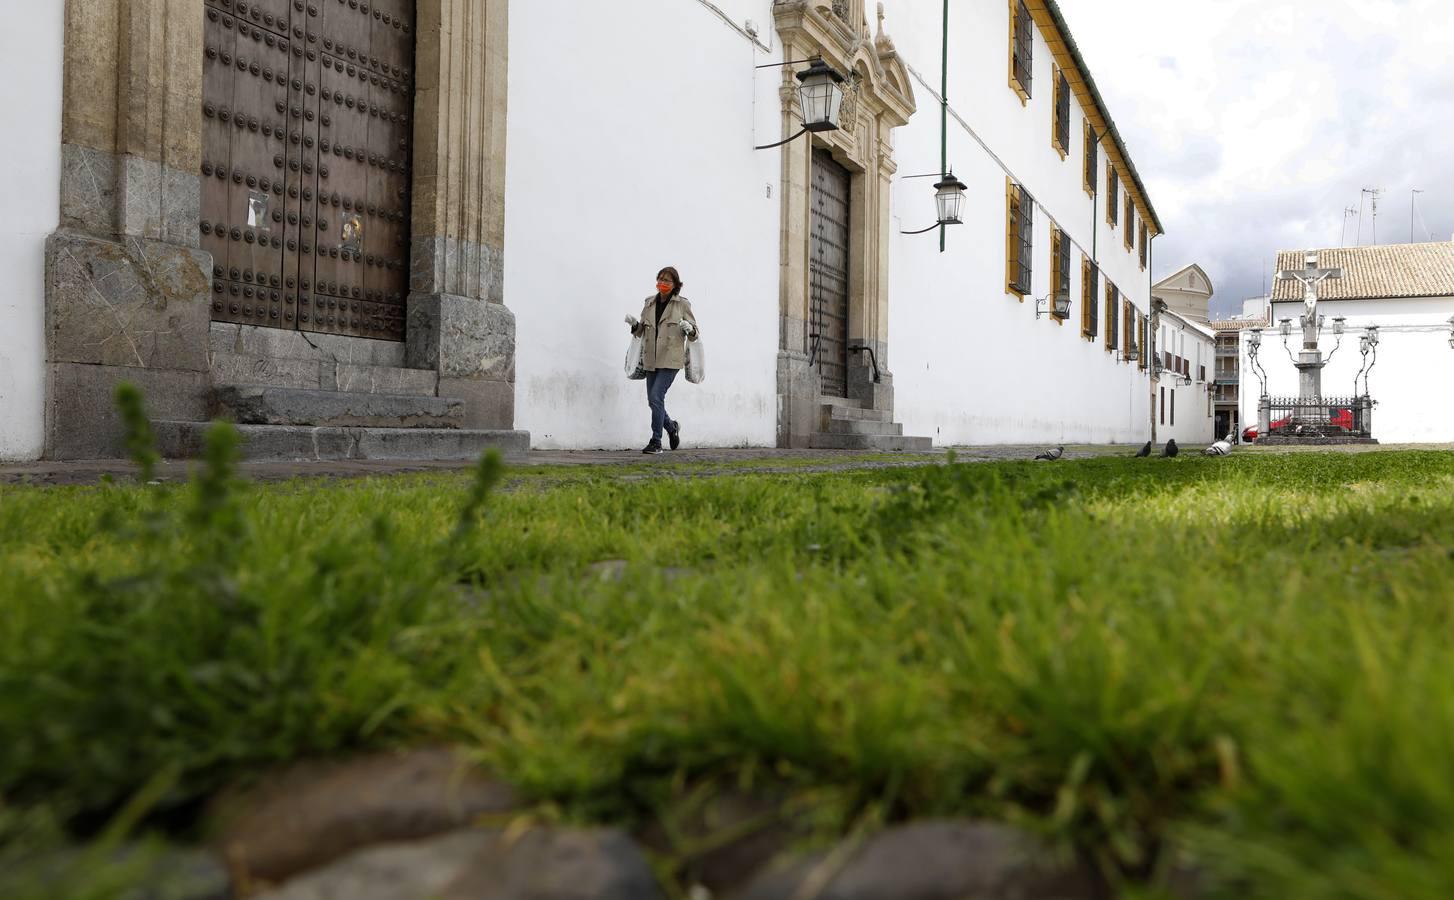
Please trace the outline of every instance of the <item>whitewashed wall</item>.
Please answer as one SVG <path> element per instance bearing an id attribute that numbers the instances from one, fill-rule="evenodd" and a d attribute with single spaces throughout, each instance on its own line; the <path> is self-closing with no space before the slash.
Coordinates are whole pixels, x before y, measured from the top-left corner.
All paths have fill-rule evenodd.
<path id="1" fill-rule="evenodd" d="M 1454 298 L 1426 298 L 1402 300 L 1326 301 L 1318 306 L 1327 323 L 1321 344 L 1324 354 L 1334 350 L 1337 341 L 1330 331 L 1333 317 L 1346 317 L 1347 333 L 1322 375 L 1323 395 L 1338 397 L 1352 395 L 1355 375 L 1365 362 L 1359 352 L 1360 335 L 1368 325 L 1380 325 L 1380 342 L 1369 380 L 1369 392 L 1377 403 L 1373 415 L 1373 436 L 1383 443 L 1454 443 L 1454 350 L 1449 349 L 1450 317 L 1454 315 Z M 1259 359 L 1268 376 L 1268 389 L 1271 396 L 1297 396 L 1299 376 L 1282 344 L 1276 325 L 1281 318 L 1292 318 L 1293 334 L 1287 343 L 1295 355 L 1302 343 L 1297 323 L 1302 311 L 1302 302 L 1273 303 L 1273 327 L 1264 333 Z M 1259 382 L 1248 365 L 1245 331 L 1242 342 L 1242 413 L 1244 424 L 1256 424 Z"/>
<path id="2" fill-rule="evenodd" d="M 901 236 L 898 231 L 920 229 L 934 220 L 931 179 L 899 180 L 895 186 L 890 302 L 889 367 L 895 375 L 896 415 L 910 434 L 929 435 L 940 445 L 1072 442 L 1141 442 L 1150 437 L 1149 380 L 1137 366 L 1105 351 L 1101 337 L 1090 343 L 1080 336 L 1082 252 L 1097 255 L 1103 278 L 1096 302 L 1104 305 L 1104 280 L 1109 278 L 1143 314 L 1148 311 L 1149 274 L 1105 221 L 1105 152 L 1100 152 L 1098 170 L 1102 192 L 1094 204 L 1083 188 L 1083 110 L 1073 98 L 1070 155 L 1064 160 L 1052 149 L 1053 57 L 1037 27 L 1033 55 L 1033 99 L 1025 107 L 1007 85 L 1009 12 L 1003 0 L 957 2 L 951 12 L 949 162 L 969 188 L 963 225 L 949 228 L 947 251 L 941 255 L 936 235 Z M 895 0 L 887 3 L 887 30 L 914 73 L 919 113 L 895 138 L 901 176 L 938 171 L 940 156 L 939 77 L 942 25 L 940 4 Z M 1072 311 L 1065 325 L 1036 316 L 1033 298 L 1022 303 L 1005 291 L 1005 169 L 1036 199 L 1033 296 L 1046 296 L 1050 289 L 1050 222 L 1053 218 L 1078 246 L 1072 254 Z M 956 117 L 966 121 L 988 148 L 982 147 Z"/>
<path id="3" fill-rule="evenodd" d="M 0 31 L 0 119 L 10 137 L 0 178 L 4 215 L 0 217 L 0 272 L 4 272 L 7 290 L 0 294 L 0 460 L 38 459 L 44 448 L 44 242 L 58 224 L 60 164 L 59 158 L 64 3 L 26 4 L 25 11 L 8 17 L 7 27 Z"/>
<path id="4" fill-rule="evenodd" d="M 628 7 L 582 0 L 532 0 L 511 7 L 508 175 L 506 195 L 506 302 L 518 317 L 517 427 L 529 430 L 537 448 L 618 448 L 643 446 L 650 435 L 644 383 L 625 380 L 621 367 L 629 337 L 623 316 L 638 314 L 661 266 L 676 265 L 702 328 L 710 373 L 702 386 L 679 380 L 668 396 L 668 410 L 683 424 L 687 443 L 700 446 L 767 445 L 775 442 L 780 209 L 780 153 L 752 149 L 780 138 L 779 69 L 754 70 L 755 65 L 781 60 L 769 0 L 635 0 Z M 738 30 L 748 19 L 756 21 L 764 50 Z"/>

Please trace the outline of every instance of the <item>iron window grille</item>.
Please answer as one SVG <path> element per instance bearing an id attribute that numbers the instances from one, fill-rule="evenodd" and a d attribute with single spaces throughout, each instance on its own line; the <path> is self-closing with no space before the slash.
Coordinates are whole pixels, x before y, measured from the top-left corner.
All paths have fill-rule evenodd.
<path id="1" fill-rule="evenodd" d="M 1068 300 L 1071 294 L 1071 286 L 1070 263 L 1071 258 L 1070 249 L 1071 243 L 1063 232 L 1057 232 L 1058 239 L 1056 251 L 1057 261 L 1057 280 L 1055 298 L 1063 297 Z M 1067 306 L 1067 311 L 1064 316 L 1057 313 L 1057 317 L 1064 319 L 1069 315 Z"/>
<path id="2" fill-rule="evenodd" d="M 1097 267 L 1087 259 L 1084 264 L 1083 279 L 1083 335 L 1087 338 L 1093 340 L 1098 336 L 1098 307 L 1097 298 L 1099 283 L 1099 275 Z"/>
<path id="3" fill-rule="evenodd" d="M 1056 146 L 1062 153 L 1069 153 L 1070 123 L 1070 92 L 1068 80 L 1065 74 L 1062 70 L 1058 75 L 1056 86 L 1055 119 L 1054 125 Z"/>
<path id="4" fill-rule="evenodd" d="M 1139 263 L 1141 269 L 1146 269 L 1148 261 L 1148 248 L 1149 234 L 1147 225 L 1143 222 L 1140 227 Z"/>
<path id="5" fill-rule="evenodd" d="M 1124 245 L 1127 250 L 1133 249 L 1133 243 L 1135 210 L 1134 201 L 1128 190 L 1124 199 L 1125 210 L 1124 223 Z"/>
<path id="6" fill-rule="evenodd" d="M 1032 74 L 1033 28 L 1029 11 L 1023 0 L 1019 0 L 1015 8 L 1014 35 L 1012 50 L 1012 61 L 1013 75 L 1020 89 L 1028 100 L 1032 94 Z"/>
<path id="7" fill-rule="evenodd" d="M 1119 180 L 1113 166 L 1108 163 L 1108 185 L 1107 200 L 1108 220 L 1113 227 L 1118 224 L 1120 198 L 1119 193 Z"/>
<path id="8" fill-rule="evenodd" d="M 1010 209 L 1009 238 L 1011 250 L 1011 259 L 1009 288 L 1022 296 L 1031 294 L 1033 281 L 1033 198 L 1019 186 L 1013 186 L 1010 193 Z"/>
<path id="9" fill-rule="evenodd" d="M 1098 188 L 1098 139 L 1094 127 L 1087 121 L 1085 132 L 1085 189 L 1093 194 Z"/>
<path id="10" fill-rule="evenodd" d="M 1117 314 L 1119 303 L 1119 293 L 1117 288 L 1108 281 L 1106 289 L 1106 336 L 1105 349 L 1113 352 L 1118 346 L 1119 331 L 1118 327 Z"/>

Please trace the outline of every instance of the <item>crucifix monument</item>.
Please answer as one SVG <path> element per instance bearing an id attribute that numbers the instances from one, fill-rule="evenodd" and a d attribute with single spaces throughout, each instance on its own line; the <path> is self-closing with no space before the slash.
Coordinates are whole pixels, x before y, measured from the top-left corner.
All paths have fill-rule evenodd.
<path id="1" fill-rule="evenodd" d="M 1296 280 L 1304 285 L 1304 313 L 1302 317 L 1303 337 L 1303 347 L 1296 364 L 1300 374 L 1300 399 L 1310 406 L 1317 405 L 1321 399 L 1321 374 L 1325 362 L 1319 349 L 1320 319 L 1317 311 L 1318 303 L 1318 287 L 1325 279 L 1342 279 L 1343 271 L 1339 268 L 1319 268 L 1316 251 L 1305 254 L 1305 268 L 1301 270 L 1292 269 L 1280 271 L 1277 275 L 1278 280 Z"/>

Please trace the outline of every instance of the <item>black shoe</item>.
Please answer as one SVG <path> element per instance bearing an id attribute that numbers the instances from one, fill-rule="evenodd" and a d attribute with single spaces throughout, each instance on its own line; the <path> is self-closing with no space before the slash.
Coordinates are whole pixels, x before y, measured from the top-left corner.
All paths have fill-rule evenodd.
<path id="1" fill-rule="evenodd" d="M 679 422 L 675 421 L 671 423 L 671 427 L 668 431 L 669 445 L 670 449 L 674 451 L 679 448 L 681 440 L 680 434 L 681 430 Z"/>
<path id="2" fill-rule="evenodd" d="M 642 453 L 655 455 L 663 453 L 663 449 L 659 440 L 653 439 L 643 448 Z"/>

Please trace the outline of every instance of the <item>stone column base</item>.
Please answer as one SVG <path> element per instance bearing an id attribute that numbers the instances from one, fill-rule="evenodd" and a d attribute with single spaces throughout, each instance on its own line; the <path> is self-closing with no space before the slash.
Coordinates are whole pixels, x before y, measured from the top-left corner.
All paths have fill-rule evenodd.
<path id="1" fill-rule="evenodd" d="M 408 367 L 438 372 L 440 397 L 466 400 L 465 428 L 477 429 L 511 429 L 514 422 L 514 397 L 516 328 L 514 315 L 504 304 L 445 293 L 415 293 L 408 298 L 405 357 Z"/>
<path id="2" fill-rule="evenodd" d="M 113 458 L 124 454 L 123 434 L 112 395 L 119 384 L 130 381 L 142 390 L 148 411 L 153 418 L 206 418 L 209 383 L 210 254 L 190 247 L 131 237 L 113 240 L 63 229 L 50 235 L 46 253 L 46 319 L 47 353 L 46 456 L 53 459 Z"/>

